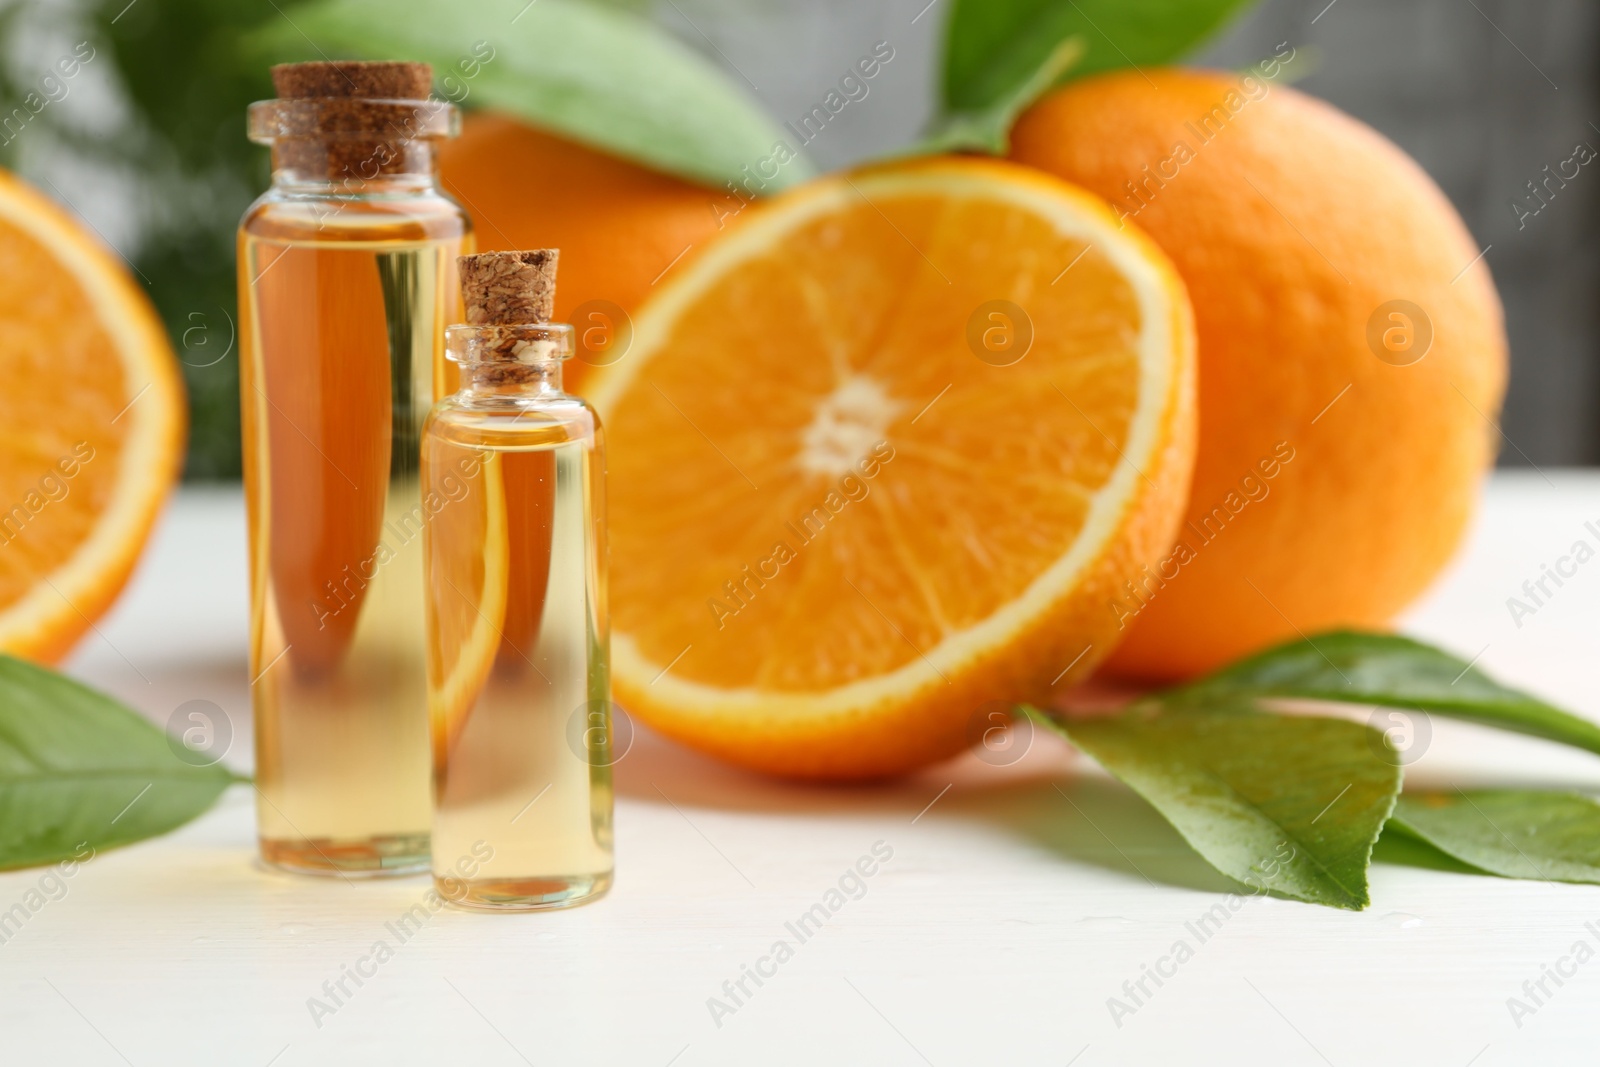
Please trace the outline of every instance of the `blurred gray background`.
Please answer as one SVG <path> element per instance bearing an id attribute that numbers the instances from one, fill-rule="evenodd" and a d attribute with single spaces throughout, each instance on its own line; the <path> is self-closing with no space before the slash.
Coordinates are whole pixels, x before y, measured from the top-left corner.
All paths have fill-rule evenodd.
<path id="1" fill-rule="evenodd" d="M 1512 350 L 1512 382 L 1503 418 L 1502 466 L 1600 464 L 1600 248 L 1595 244 L 1600 161 L 1585 167 L 1535 216 L 1519 221 L 1510 204 L 1544 168 L 1568 159 L 1579 142 L 1600 146 L 1600 6 L 1589 0 L 1297 0 L 1266 0 L 1223 31 L 1193 63 L 1242 68 L 1287 41 L 1314 61 L 1298 87 L 1327 100 L 1374 126 L 1416 157 L 1455 204 L 1482 248 L 1504 299 Z M 904 144 L 931 111 L 941 3 L 924 0 L 812 0 L 807 4 L 730 2 L 726 0 L 655 0 L 654 16 L 747 83 L 780 120 L 806 113 L 853 62 L 882 39 L 896 52 L 863 101 L 851 104 L 808 148 L 820 169 L 855 161 Z"/>

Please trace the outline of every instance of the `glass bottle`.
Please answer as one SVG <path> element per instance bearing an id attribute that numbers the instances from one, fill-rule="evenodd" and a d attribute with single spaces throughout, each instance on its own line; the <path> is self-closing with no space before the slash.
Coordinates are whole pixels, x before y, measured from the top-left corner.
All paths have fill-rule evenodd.
<path id="1" fill-rule="evenodd" d="M 608 632 L 605 585 L 604 466 L 599 420 L 585 402 L 562 391 L 561 362 L 572 354 L 571 326 L 537 323 L 449 327 L 448 354 L 460 367 L 461 390 L 437 404 L 424 429 L 423 462 L 430 705 L 434 760 L 433 874 L 441 896 L 467 906 L 528 910 L 577 904 L 608 889 L 613 869 Z"/>
<path id="2" fill-rule="evenodd" d="M 243 216 L 238 243 L 243 444 L 251 561 L 251 667 L 261 855 L 271 865 L 312 873 L 397 874 L 427 869 L 429 815 L 419 453 L 422 422 L 444 383 L 443 327 L 460 318 L 455 261 L 470 248 L 470 222 L 437 187 L 433 145 L 460 127 L 455 107 L 429 98 L 431 71 L 425 63 L 302 63 L 273 69 L 279 98 L 250 107 L 249 136 L 272 149 L 272 186 Z"/>

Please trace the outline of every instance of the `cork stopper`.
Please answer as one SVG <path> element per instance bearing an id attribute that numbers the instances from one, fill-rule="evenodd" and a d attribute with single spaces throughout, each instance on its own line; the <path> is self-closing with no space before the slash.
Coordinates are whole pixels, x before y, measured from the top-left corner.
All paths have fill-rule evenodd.
<path id="1" fill-rule="evenodd" d="M 420 62 L 317 61 L 273 66 L 271 74 L 279 100 L 264 113 L 274 133 L 275 166 L 334 180 L 368 180 L 389 175 L 426 173 L 432 168 L 427 137 L 438 121 L 437 110 L 449 107 L 431 99 L 432 67 Z"/>
<path id="2" fill-rule="evenodd" d="M 468 323 L 472 325 L 511 325 L 548 323 L 553 316 L 558 249 L 493 252 L 459 257 L 458 263 Z"/>
<path id="3" fill-rule="evenodd" d="M 362 98 L 388 100 L 426 99 L 431 92 L 432 68 L 428 63 L 400 61 L 315 61 L 272 66 L 271 74 L 277 96 L 281 99 L 335 98 Z"/>
<path id="4" fill-rule="evenodd" d="M 527 332 L 510 329 L 495 331 L 492 327 L 547 326 L 553 315 L 558 249 L 491 252 L 459 257 L 458 264 L 468 325 L 488 328 L 476 352 L 480 365 L 475 372 L 479 381 L 491 385 L 516 385 L 538 381 L 544 372 L 533 364 L 551 359 L 552 341 L 528 339 Z"/>

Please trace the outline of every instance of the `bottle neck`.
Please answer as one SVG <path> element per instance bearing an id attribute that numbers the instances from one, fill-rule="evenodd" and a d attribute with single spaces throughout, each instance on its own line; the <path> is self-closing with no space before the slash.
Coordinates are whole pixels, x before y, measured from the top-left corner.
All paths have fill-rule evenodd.
<path id="1" fill-rule="evenodd" d="M 481 362 L 469 362 L 460 364 L 460 395 L 469 399 L 499 398 L 550 399 L 565 396 L 563 386 L 562 363 L 558 360 L 545 360 L 531 363 Z"/>
<path id="2" fill-rule="evenodd" d="M 390 100 L 335 97 L 260 101 L 250 106 L 247 118 L 251 140 L 271 147 L 275 188 L 303 194 L 351 196 L 407 195 L 436 189 L 435 143 L 459 133 L 459 111 L 451 104 L 433 99 Z"/>
<path id="3" fill-rule="evenodd" d="M 446 355 L 460 367 L 459 397 L 470 401 L 493 399 L 543 400 L 563 397 L 562 362 L 573 353 L 571 325 L 538 323 L 502 325 L 452 325 L 446 329 Z"/>
<path id="4" fill-rule="evenodd" d="M 309 138 L 283 139 L 272 144 L 273 188 L 300 195 L 357 196 L 383 196 L 412 195 L 437 191 L 437 163 L 432 140 L 419 139 L 407 142 Z"/>

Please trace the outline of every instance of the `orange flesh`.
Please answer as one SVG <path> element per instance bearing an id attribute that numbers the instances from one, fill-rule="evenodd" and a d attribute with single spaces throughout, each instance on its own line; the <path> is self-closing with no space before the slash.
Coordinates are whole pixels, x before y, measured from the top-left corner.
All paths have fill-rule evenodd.
<path id="1" fill-rule="evenodd" d="M 448 676 L 463 668 L 468 672 L 450 706 L 432 708 L 431 731 L 435 771 L 448 765 L 448 756 L 495 658 L 482 655 L 464 668 L 459 665 L 475 633 L 484 628 L 493 636 L 504 632 L 504 605 L 493 598 L 494 571 L 504 563 L 488 557 L 493 501 L 491 495 L 500 492 L 484 471 L 482 454 L 469 477 L 461 463 L 474 461 L 466 449 L 435 434 L 424 433 L 421 462 L 424 500 L 429 493 L 445 494 L 449 478 L 460 480 L 454 499 L 431 516 L 425 534 L 429 564 L 425 571 L 428 582 L 430 692 L 436 694 L 445 690 Z"/>
<path id="2" fill-rule="evenodd" d="M 435 431 L 423 435 L 423 491 L 444 499 L 443 505 L 431 513 L 427 530 L 430 621 L 428 628 L 436 774 L 442 772 L 491 674 L 502 680 L 540 672 L 538 642 L 550 578 L 555 490 L 555 455 L 548 451 L 492 451 Z"/>
<path id="3" fill-rule="evenodd" d="M 118 416 L 144 382 L 131 387 L 121 362 L 107 356 L 117 347 L 97 316 L 85 313 L 88 297 L 77 280 L 48 249 L 27 233 L 0 219 L 0 278 L 25 280 L 25 284 L 0 286 L 0 350 L 5 353 L 5 388 L 0 390 L 0 609 L 18 601 L 40 580 L 71 558 L 90 535 L 116 487 L 124 438 L 131 419 Z"/>
<path id="4" fill-rule="evenodd" d="M 648 661 L 666 665 L 691 645 L 672 674 L 711 686 L 798 692 L 822 690 L 891 672 L 1014 600 L 1076 541 L 1086 521 L 1088 501 L 1116 468 L 1138 400 L 1140 315 L 1135 292 L 1103 253 L 1062 235 L 1032 211 L 992 199 L 880 193 L 804 222 L 694 296 L 608 416 L 612 427 L 613 619 Z M 1026 308 L 1033 325 L 1032 348 L 1013 366 L 992 366 L 968 351 L 968 321 L 979 304 L 1006 299 Z M 857 431 L 823 471 L 806 468 L 807 436 L 828 404 Z M 881 439 L 889 443 L 869 478 L 861 466 Z"/>

